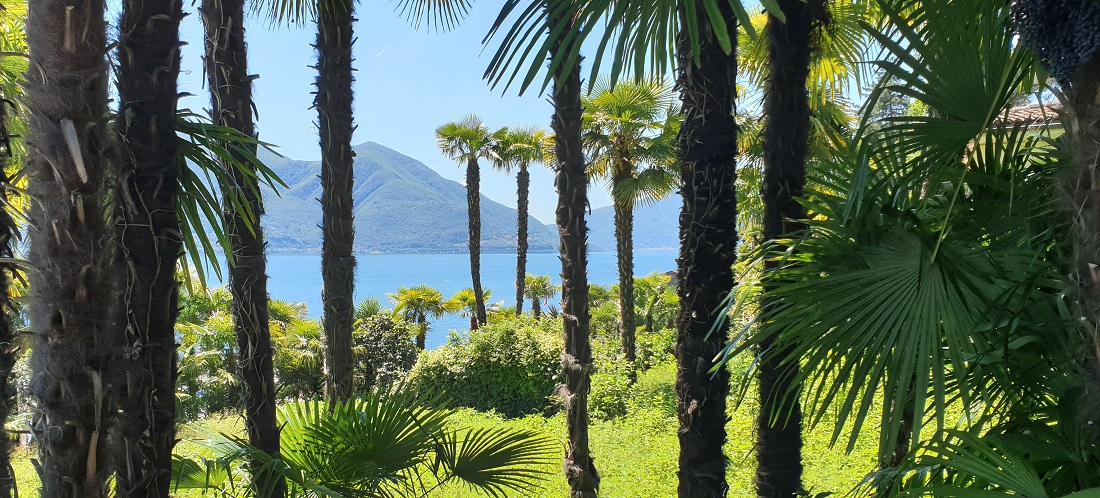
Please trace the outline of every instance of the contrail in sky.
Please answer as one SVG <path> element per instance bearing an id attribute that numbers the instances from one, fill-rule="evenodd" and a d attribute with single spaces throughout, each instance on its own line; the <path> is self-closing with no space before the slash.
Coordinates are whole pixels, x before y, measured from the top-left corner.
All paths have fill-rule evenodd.
<path id="1" fill-rule="evenodd" d="M 392 46 L 392 43 L 385 47 L 377 54 L 376 54 L 375 58 L 377 58 L 383 54 L 386 50 Z"/>

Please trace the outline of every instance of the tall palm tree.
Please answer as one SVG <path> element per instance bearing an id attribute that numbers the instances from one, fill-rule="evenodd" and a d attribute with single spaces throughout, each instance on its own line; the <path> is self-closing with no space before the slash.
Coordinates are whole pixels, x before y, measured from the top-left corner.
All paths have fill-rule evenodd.
<path id="1" fill-rule="evenodd" d="M 721 323 L 718 307 L 734 285 L 733 266 L 736 259 L 737 226 L 736 163 L 738 129 L 733 117 L 736 90 L 737 56 L 729 54 L 736 49 L 736 20 L 732 11 L 721 2 L 725 33 L 720 24 L 711 25 L 700 10 L 680 10 L 680 32 L 677 42 L 677 56 L 681 70 L 679 82 L 684 111 L 684 120 L 679 137 L 683 206 L 680 218 L 680 249 L 677 290 L 680 306 L 677 322 L 677 362 L 676 391 L 679 399 L 680 441 L 678 493 L 680 497 L 724 497 L 728 487 L 725 480 L 726 459 L 721 449 L 725 442 L 726 400 L 729 390 L 729 373 L 724 367 L 710 373 L 715 358 L 727 340 L 728 328 Z M 693 40 L 685 26 L 699 23 L 698 50 L 693 52 Z M 727 49 L 722 46 L 725 37 L 733 46 Z"/>
<path id="2" fill-rule="evenodd" d="M 426 345 L 426 334 L 428 327 L 428 317 L 438 318 L 457 309 L 457 303 L 450 300 L 445 300 L 439 290 L 427 285 L 420 285 L 409 288 L 399 287 L 396 293 L 387 294 L 395 306 L 394 311 L 402 314 L 407 321 L 415 323 L 419 326 L 419 332 L 416 339 L 417 346 L 420 350 L 424 350 Z"/>
<path id="3" fill-rule="evenodd" d="M 525 291 L 524 296 L 532 301 L 532 309 L 533 317 L 537 320 L 541 315 L 541 303 L 551 297 L 558 291 L 558 287 L 554 285 L 549 275 L 539 275 L 526 274 L 524 287 Z"/>
<path id="4" fill-rule="evenodd" d="M 516 316 L 520 316 L 522 312 L 524 297 L 528 243 L 528 230 L 530 175 L 528 168 L 531 163 L 541 161 L 544 155 L 543 146 L 546 140 L 546 134 L 544 130 L 529 128 L 516 129 L 502 128 L 495 133 L 492 158 L 494 168 L 507 172 L 516 169 L 517 177 L 517 251 L 516 286 Z"/>
<path id="5" fill-rule="evenodd" d="M 279 429 L 276 413 L 276 391 L 267 305 L 268 299 L 264 234 L 260 222 L 264 207 L 254 171 L 245 172 L 231 166 L 223 160 L 223 168 L 233 180 L 223 191 L 223 216 L 232 254 L 229 271 L 229 288 L 233 299 L 232 312 L 238 348 L 238 357 L 246 431 L 250 444 L 276 456 L 279 451 Z M 210 91 L 213 123 L 237 130 L 246 136 L 255 136 L 252 108 L 252 75 L 248 74 L 244 24 L 244 0 L 203 0 L 200 10 L 205 29 L 205 67 Z M 270 489 L 272 498 L 280 498 L 285 494 L 284 483 L 277 479 L 268 482 L 260 476 L 255 489 Z M 247 155 L 255 156 L 255 144 L 244 148 L 247 153 L 234 151 L 236 162 L 252 165 Z M 236 195 L 240 197 L 235 203 L 227 200 Z"/>
<path id="6" fill-rule="evenodd" d="M 124 292 L 128 312 L 125 343 L 130 350 L 127 363 L 118 376 L 120 413 L 119 420 L 120 447 L 115 451 L 116 495 L 139 497 L 167 496 L 170 491 L 173 449 L 175 442 L 176 319 L 179 309 L 176 275 L 177 260 L 183 249 L 176 209 L 181 161 L 177 160 L 178 142 L 176 131 L 178 90 L 176 85 L 180 64 L 179 24 L 183 16 L 181 3 L 171 0 L 129 0 L 124 2 L 119 31 L 118 90 L 121 106 L 116 127 L 122 139 L 124 198 L 121 244 L 128 267 Z"/>
<path id="7" fill-rule="evenodd" d="M 553 76 L 553 91 L 551 99 L 554 107 L 552 122 L 557 169 L 555 182 L 558 194 L 556 220 L 560 236 L 559 252 L 562 265 L 562 310 L 565 351 L 562 356 L 565 382 L 563 391 L 568 437 L 565 459 L 565 473 L 571 489 L 571 498 L 597 498 L 600 478 L 590 451 L 588 437 L 588 394 L 593 361 L 590 340 L 590 310 L 588 300 L 587 261 L 587 167 L 583 151 L 582 128 L 581 71 L 578 40 L 556 39 L 549 52 Z M 558 2 L 568 7 L 556 6 L 548 7 L 548 29 L 565 23 L 567 32 L 577 33 L 582 26 L 567 23 L 580 8 L 579 1 Z"/>
<path id="8" fill-rule="evenodd" d="M 763 145 L 764 175 L 761 191 L 764 206 L 763 239 L 772 241 L 788 237 L 804 228 L 800 221 L 806 218 L 806 211 L 799 202 L 805 186 L 810 127 L 810 109 L 807 85 L 813 47 L 813 33 L 817 24 L 824 21 L 825 0 L 778 0 L 784 19 L 771 15 L 765 29 L 768 51 L 769 70 L 765 88 Z M 757 425 L 758 438 L 756 483 L 758 496 L 770 498 L 788 497 L 802 492 L 801 433 L 801 411 L 798 388 L 794 381 L 798 371 L 798 363 L 765 359 L 758 367 L 760 408 Z M 774 306 L 768 297 L 769 289 L 765 288 L 761 309 L 767 314 Z M 765 266 L 764 272 L 774 272 L 780 264 L 779 259 L 769 259 Z M 764 352 L 773 348 L 773 342 L 765 341 L 759 346 Z"/>
<path id="9" fill-rule="evenodd" d="M 1096 164 L 1100 158 L 1100 124 L 1100 59 L 1096 56 L 1098 45 L 1094 39 L 1079 35 L 1092 32 L 1100 23 L 1100 7 L 1092 2 L 1057 2 L 1038 0 L 1015 0 L 1014 14 L 1019 27 L 1021 39 L 1056 80 L 1064 93 L 1063 100 L 1068 111 L 1062 116 L 1073 153 L 1072 174 L 1066 176 L 1065 190 L 1072 203 L 1070 212 L 1074 213 L 1071 245 L 1076 258 L 1072 279 L 1082 322 L 1089 324 L 1085 333 L 1094 346 L 1087 355 L 1086 368 L 1094 378 L 1100 378 L 1100 276 L 1096 269 L 1096 261 L 1100 261 L 1100 198 L 1095 187 L 1100 180 Z M 1086 390 L 1088 401 L 1081 406 L 1092 406 L 1090 412 L 1081 414 L 1081 420 L 1097 420 L 1100 416 L 1100 388 L 1093 382 Z M 1091 424 L 1086 429 L 1093 441 L 1100 437 L 1100 424 Z"/>
<path id="10" fill-rule="evenodd" d="M 348 399 L 353 395 L 352 329 L 354 318 L 354 280 L 356 261 L 353 251 L 354 229 L 352 192 L 354 187 L 352 137 L 354 129 L 352 108 L 353 88 L 352 48 L 353 42 L 354 0 L 324 0 L 317 4 L 317 38 L 315 44 L 318 55 L 315 105 L 317 109 L 321 151 L 322 227 L 323 324 L 325 337 L 325 387 L 327 400 Z"/>
<path id="11" fill-rule="evenodd" d="M 31 202 L 28 259 L 36 270 L 30 273 L 31 301 L 29 315 L 34 336 L 31 391 L 36 400 L 32 429 L 39 443 L 38 470 L 44 497 L 107 496 L 105 479 L 111 454 L 106 435 L 117 411 L 115 385 L 104 376 L 122 348 L 115 257 L 106 201 L 109 147 L 107 116 L 108 88 L 105 2 L 94 0 L 75 5 L 55 0 L 29 2 L 27 22 L 27 43 L 36 76 L 28 78 L 25 87 L 29 112 L 26 168 Z"/>
<path id="12" fill-rule="evenodd" d="M 589 169 L 589 177 L 606 179 L 613 198 L 619 286 L 620 331 L 622 351 L 632 366 L 636 358 L 635 343 L 636 326 L 634 301 L 633 248 L 633 211 L 636 203 L 653 202 L 673 192 L 679 179 L 670 166 L 675 162 L 676 149 L 674 139 L 680 124 L 678 113 L 671 110 L 674 93 L 662 80 L 651 80 L 638 83 L 625 83 L 612 87 L 605 81 L 598 82 L 584 101 L 585 146 L 592 160 Z"/>
<path id="13" fill-rule="evenodd" d="M 447 123 L 436 129 L 437 145 L 443 154 L 457 162 L 466 164 L 466 182 L 468 205 L 469 247 L 472 286 L 476 301 L 476 317 L 479 324 L 486 324 L 485 302 L 481 285 L 480 270 L 481 223 L 480 216 L 480 176 L 479 159 L 488 157 L 492 147 L 493 135 L 477 116 L 470 115 L 461 122 Z"/>

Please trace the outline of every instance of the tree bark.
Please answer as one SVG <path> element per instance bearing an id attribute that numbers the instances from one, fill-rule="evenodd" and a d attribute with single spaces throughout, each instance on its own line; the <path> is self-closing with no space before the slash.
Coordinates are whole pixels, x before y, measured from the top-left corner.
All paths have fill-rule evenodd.
<path id="1" fill-rule="evenodd" d="M 417 348 L 421 351 L 425 350 L 426 346 L 426 339 L 427 325 L 426 318 L 422 315 L 417 316 L 417 321 L 419 330 L 416 339 L 416 344 Z"/>
<path id="2" fill-rule="evenodd" d="M 481 220 L 480 215 L 480 173 L 477 158 L 473 157 L 468 161 L 466 175 L 467 183 L 469 246 L 470 262 L 472 281 L 472 288 L 475 298 L 475 312 L 478 325 L 484 325 L 486 321 L 486 311 L 480 273 Z"/>
<path id="3" fill-rule="evenodd" d="M 167 497 L 170 493 L 173 448 L 175 443 L 176 319 L 178 312 L 178 283 L 175 277 L 177 261 L 183 250 L 176 207 L 179 185 L 178 139 L 176 135 L 177 80 L 180 63 L 179 25 L 183 16 L 181 3 L 174 0 L 128 0 L 123 4 L 118 53 L 118 89 L 121 106 L 117 126 L 122 141 L 124 193 L 122 235 L 122 246 L 128 267 L 124 297 L 127 309 L 126 356 L 113 380 L 119 388 L 118 448 L 115 453 L 116 494 L 121 497 Z"/>
<path id="4" fill-rule="evenodd" d="M 541 315 L 541 308 L 539 299 L 535 298 L 532 301 L 532 306 L 533 318 L 538 319 Z"/>
<path id="5" fill-rule="evenodd" d="M 516 286 L 516 308 L 515 313 L 518 318 L 522 313 L 524 298 L 528 242 L 529 195 L 530 175 L 525 165 L 520 165 L 517 175 L 517 263 Z"/>
<path id="6" fill-rule="evenodd" d="M 237 339 L 239 371 L 242 378 L 242 400 L 245 413 L 245 427 L 250 444 L 275 456 L 279 454 L 280 429 L 277 421 L 272 349 L 269 324 L 265 245 L 260 219 L 263 213 L 263 206 L 256 180 L 228 164 L 223 164 L 252 214 L 252 219 L 233 208 L 232 203 L 224 202 L 223 215 L 233 255 L 228 284 L 232 298 L 231 312 Z M 244 26 L 244 0 L 203 0 L 200 11 L 205 27 L 205 64 L 212 101 L 212 116 L 215 123 L 233 128 L 248 136 L 255 136 L 252 109 L 251 81 L 255 78 L 248 74 Z M 284 479 L 259 474 L 252 483 L 256 495 L 273 498 L 281 498 L 286 492 Z M 236 160 L 247 163 L 246 157 L 238 156 Z M 252 462 L 255 469 L 260 462 Z"/>
<path id="7" fill-rule="evenodd" d="M 352 329 L 354 318 L 354 281 L 356 262 L 353 252 L 354 233 L 353 214 L 353 177 L 354 153 L 352 149 L 353 119 L 353 13 L 354 5 L 350 2 L 322 2 L 318 8 L 316 49 L 318 53 L 317 93 L 314 102 L 317 109 L 322 159 L 322 261 L 325 352 L 325 386 L 326 398 L 333 401 L 350 399 L 354 393 L 353 380 Z"/>
<path id="8" fill-rule="evenodd" d="M 678 42 L 679 83 L 685 116 L 679 136 L 683 205 L 680 217 L 680 249 L 677 290 L 680 301 L 677 323 L 677 362 L 676 392 L 678 396 L 679 440 L 680 444 L 678 496 L 683 497 L 725 497 L 729 489 L 725 481 L 726 461 L 723 451 L 726 435 L 726 400 L 729 390 L 729 372 L 724 367 L 711 374 L 714 359 L 725 345 L 729 328 L 724 321 L 711 331 L 720 318 L 721 304 L 734 286 L 733 268 L 736 258 L 737 231 L 736 162 L 738 129 L 733 116 L 736 90 L 736 55 L 726 54 L 720 46 L 703 9 L 698 9 L 698 24 L 701 30 L 699 60 L 695 64 L 687 32 L 681 31 Z M 720 3 L 733 43 L 737 39 L 736 18 L 724 3 Z M 681 25 L 687 22 L 686 13 L 681 12 Z"/>
<path id="9" fill-rule="evenodd" d="M 617 265 L 619 280 L 619 299 L 621 350 L 630 364 L 633 376 L 633 365 L 636 359 L 635 337 L 636 333 L 636 325 L 634 299 L 633 260 L 633 201 L 614 199 L 614 213 L 615 237 L 617 245 Z M 633 166 L 622 160 L 622 164 L 618 164 L 612 178 L 613 192 L 618 190 L 618 185 L 633 177 Z"/>
<path id="10" fill-rule="evenodd" d="M 590 343 L 590 316 L 587 275 L 587 227 L 585 217 L 588 202 L 586 167 L 582 146 L 582 114 L 580 69 L 580 57 L 574 65 L 564 63 L 579 47 L 562 45 L 558 41 L 550 50 L 551 63 L 563 61 L 554 79 L 552 128 L 555 133 L 555 153 L 559 167 L 556 173 L 555 184 L 558 194 L 556 217 L 560 238 L 559 249 L 562 266 L 562 306 L 564 349 L 562 358 L 564 385 L 560 388 L 564 403 L 568 437 L 564 462 L 565 472 L 572 498 L 597 498 L 600 478 L 589 449 L 587 405 L 592 365 L 592 353 Z M 550 27 L 567 21 L 552 13 L 548 19 Z"/>
<path id="11" fill-rule="evenodd" d="M 76 3 L 54 0 L 38 0 L 28 3 L 27 34 L 32 76 L 24 83 L 29 111 L 26 167 L 30 202 L 29 260 L 36 270 L 29 273 L 32 296 L 29 317 L 34 335 L 31 392 L 38 402 L 31 427 L 38 442 L 38 469 L 43 497 L 107 497 L 106 481 L 111 453 L 106 436 L 117 409 L 115 388 L 105 377 L 121 349 L 123 334 L 118 313 L 119 269 L 105 203 L 111 153 L 106 120 L 108 99 L 107 44 L 104 1 L 92 0 Z"/>
<path id="12" fill-rule="evenodd" d="M 797 199 L 803 194 L 809 145 L 810 115 L 807 82 L 812 44 L 812 34 L 817 22 L 823 20 L 824 0 L 779 0 L 779 5 L 786 17 L 785 24 L 770 16 L 765 30 L 768 41 L 769 74 L 766 84 L 764 111 L 766 118 L 764 133 L 764 178 L 761 189 L 764 207 L 763 240 L 776 240 L 802 230 L 806 213 Z M 758 369 L 759 401 L 756 486 L 758 496 L 767 498 L 790 497 L 802 491 L 801 434 L 801 412 L 798 387 L 794 380 L 799 368 L 797 360 L 784 362 L 790 350 L 772 351 L 773 339 L 768 338 L 760 344 L 761 359 Z M 768 294 L 775 286 L 765 286 L 760 310 L 766 315 L 773 311 L 774 305 Z M 767 260 L 764 272 L 774 272 L 778 266 L 777 260 Z"/>
<path id="13" fill-rule="evenodd" d="M 1081 400 L 1077 402 L 1081 411 L 1078 415 L 1082 441 L 1091 442 L 1091 458 L 1100 458 L 1100 423 L 1093 422 L 1100 420 L 1100 266 L 1100 169 L 1100 57 L 1096 57 L 1079 71 L 1071 85 L 1062 82 L 1063 88 L 1071 88 L 1066 92 L 1069 103 L 1069 113 L 1065 116 L 1069 148 L 1073 153 L 1070 171 L 1066 174 L 1064 185 L 1074 218 L 1072 247 L 1075 255 L 1075 267 L 1071 280 L 1075 285 L 1087 343 L 1081 369 L 1083 391 Z"/>

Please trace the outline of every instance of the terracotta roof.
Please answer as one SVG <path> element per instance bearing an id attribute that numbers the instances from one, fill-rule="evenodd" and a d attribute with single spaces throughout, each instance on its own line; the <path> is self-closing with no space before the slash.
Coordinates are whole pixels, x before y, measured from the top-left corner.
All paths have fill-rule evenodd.
<path id="1" fill-rule="evenodd" d="M 1031 126 L 1035 126 L 1061 122 L 1059 114 L 1063 108 L 1060 102 L 1048 102 L 1047 103 L 1035 104 L 1011 108 L 1001 114 L 996 121 L 997 124 L 1005 123 L 1014 125 L 1017 124 L 1025 124 Z"/>

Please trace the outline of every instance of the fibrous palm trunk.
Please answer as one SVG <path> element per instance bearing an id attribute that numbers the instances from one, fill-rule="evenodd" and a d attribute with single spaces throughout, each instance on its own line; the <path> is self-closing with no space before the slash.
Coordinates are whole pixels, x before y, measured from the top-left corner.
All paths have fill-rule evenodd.
<path id="1" fill-rule="evenodd" d="M 635 339 L 636 327 L 634 299 L 633 262 L 633 200 L 616 198 L 614 202 L 614 225 L 617 248 L 617 265 L 619 281 L 619 300 L 621 349 L 631 367 L 631 376 L 633 376 L 633 367 L 636 357 Z M 633 167 L 628 161 L 618 161 L 612 177 L 612 192 L 618 191 L 620 185 L 633 177 Z"/>
<path id="2" fill-rule="evenodd" d="M 316 48 L 318 52 L 318 73 L 315 105 L 317 109 L 322 157 L 322 261 L 325 350 L 325 381 L 326 397 L 331 400 L 347 400 L 353 395 L 352 327 L 354 318 L 354 277 L 356 262 L 353 252 L 354 231 L 353 218 L 353 175 L 354 153 L 351 146 L 353 126 L 352 102 L 353 98 L 352 84 L 353 4 L 349 2 L 322 2 L 318 8 Z"/>
<path id="3" fill-rule="evenodd" d="M 179 24 L 183 16 L 181 3 L 175 0 L 127 0 L 123 5 L 119 44 L 118 89 L 121 105 L 117 127 L 122 140 L 124 190 L 122 246 L 129 269 L 124 295 L 127 309 L 126 345 L 128 353 L 115 380 L 119 388 L 118 448 L 114 454 L 117 473 L 116 494 L 123 497 L 168 497 L 172 475 L 172 451 L 175 443 L 176 319 L 178 312 L 178 284 L 175 279 L 176 265 L 183 248 L 175 206 L 180 187 L 176 129 L 177 82 L 180 60 Z"/>
<path id="4" fill-rule="evenodd" d="M 524 299 L 528 241 L 528 223 L 530 174 L 525 165 L 521 165 L 517 174 L 517 262 L 516 285 L 516 316 L 520 316 L 522 312 Z"/>
<path id="5" fill-rule="evenodd" d="M 1082 364 L 1083 389 L 1082 400 L 1078 402 L 1081 438 L 1091 450 L 1088 457 L 1095 461 L 1100 459 L 1100 423 L 1093 422 L 1100 419 L 1100 266 L 1100 202 L 1100 56 L 1096 56 L 1081 72 L 1071 86 L 1072 90 L 1068 94 L 1070 106 L 1068 136 L 1073 153 L 1071 170 L 1067 174 L 1064 187 L 1072 203 L 1070 212 L 1074 213 L 1072 245 L 1076 259 L 1073 279 L 1077 289 L 1077 298 L 1090 343 Z"/>
<path id="6" fill-rule="evenodd" d="M 1012 5 L 1017 31 L 1023 44 L 1033 51 L 1044 68 L 1056 79 L 1064 94 L 1067 107 L 1061 116 L 1071 160 L 1063 178 L 1068 213 L 1072 216 L 1072 229 L 1067 234 L 1066 246 L 1073 248 L 1075 260 L 1070 278 L 1076 293 L 1079 314 L 1086 342 L 1080 364 L 1082 393 L 1076 403 L 1079 438 L 1087 449 L 1083 460 L 1096 462 L 1100 457 L 1100 392 L 1100 261 L 1100 55 L 1095 38 L 1085 35 L 1096 31 L 1100 24 L 1100 4 L 1086 1 L 1072 2 L 1049 0 L 1015 0 Z"/>
<path id="7" fill-rule="evenodd" d="M 117 410 L 115 389 L 105 377 L 123 342 L 118 315 L 118 270 L 112 230 L 108 229 L 105 198 L 110 155 L 107 122 L 108 85 L 105 4 L 102 0 L 75 3 L 58 0 L 38 0 L 28 3 L 27 38 L 33 74 L 24 84 L 29 107 L 27 172 L 30 203 L 29 260 L 36 271 L 29 272 L 32 297 L 29 314 L 34 337 L 31 390 L 37 403 L 32 429 L 39 443 L 38 466 L 42 497 L 95 497 L 108 495 L 105 484 L 110 454 L 106 436 Z"/>
<path id="8" fill-rule="evenodd" d="M 590 342 L 590 316 L 587 275 L 587 227 L 585 217 L 587 206 L 587 185 L 586 166 L 582 146 L 582 116 L 580 58 L 572 65 L 562 62 L 554 79 L 552 128 L 555 133 L 554 144 L 558 166 L 555 181 L 557 192 L 556 221 L 560 237 L 559 249 L 562 266 L 562 306 L 564 349 L 562 357 L 564 384 L 560 391 L 563 398 L 568 437 L 564 462 L 565 472 L 572 498 L 597 498 L 600 479 L 589 448 L 587 403 L 592 365 L 592 352 Z M 559 41 L 550 50 L 551 63 L 568 57 L 577 48 L 564 46 Z M 565 9 L 554 9 L 548 20 L 550 27 L 564 22 L 558 17 Z"/>
<path id="9" fill-rule="evenodd" d="M 486 324 L 486 311 L 480 273 L 481 220 L 480 215 L 480 174 L 478 162 L 476 157 L 472 157 L 467 164 L 466 178 L 467 182 L 469 249 L 472 284 L 475 302 L 476 325 L 482 325 Z"/>
<path id="10" fill-rule="evenodd" d="M 541 309 L 540 300 L 535 297 L 532 301 L 532 308 L 533 318 L 538 319 L 541 315 Z"/>
<path id="11" fill-rule="evenodd" d="M 679 79 L 684 111 L 684 120 L 679 136 L 683 205 L 680 217 L 680 248 L 677 291 L 681 302 L 677 318 L 677 363 L 676 391 L 678 396 L 679 440 L 680 444 L 678 493 L 680 497 L 725 497 L 728 489 L 725 479 L 726 459 L 722 450 L 726 437 L 726 400 L 729 390 L 729 373 L 724 367 L 710 374 L 715 358 L 725 345 L 729 327 L 719 321 L 721 304 L 734 285 L 733 268 L 736 256 L 736 162 L 738 129 L 733 117 L 735 92 L 736 56 L 725 53 L 720 46 L 705 14 L 699 9 L 698 23 L 701 29 L 698 65 L 694 61 L 687 32 L 680 32 L 678 43 Z M 720 1 L 729 30 L 730 39 L 736 41 L 736 20 Z M 681 12 L 681 25 L 687 22 L 686 13 Z"/>
<path id="12" fill-rule="evenodd" d="M 807 82 L 812 44 L 812 31 L 824 12 L 824 0 L 779 0 L 779 5 L 786 17 L 785 23 L 770 15 L 766 28 L 769 67 L 764 106 L 764 177 L 761 189 L 764 211 L 762 236 L 766 240 L 776 240 L 803 229 L 804 209 L 798 201 L 804 190 L 810 126 L 810 115 Z M 773 338 L 768 338 L 759 347 L 764 357 L 758 367 L 759 401 L 756 486 L 758 496 L 768 498 L 789 497 L 802 491 L 801 434 L 801 411 L 794 377 L 798 374 L 798 362 L 784 361 L 787 351 L 772 351 Z M 761 308 L 764 314 L 772 312 L 773 305 L 767 294 L 772 288 L 765 286 Z M 770 258 L 765 264 L 765 272 L 774 272 L 779 262 Z"/>
<path id="13" fill-rule="evenodd" d="M 233 207 L 233 202 L 224 202 L 223 215 L 233 256 L 229 271 L 229 287 L 232 298 L 231 312 L 234 322 L 246 430 L 251 445 L 272 455 L 279 454 L 279 427 L 276 417 L 276 404 L 271 341 L 269 323 L 265 244 L 260 222 L 263 207 L 254 176 L 245 174 L 228 164 L 223 164 L 251 212 L 251 219 Z M 203 0 L 200 10 L 205 27 L 206 71 L 212 98 L 212 116 L 216 124 L 231 127 L 248 136 L 254 136 L 251 88 L 252 77 L 247 73 L 247 51 L 244 36 L 244 0 Z M 258 495 L 275 498 L 285 495 L 285 483 L 282 479 L 260 474 L 252 485 Z M 248 165 L 247 157 L 235 157 L 239 161 Z M 232 192 L 223 192 L 228 197 Z"/>
<path id="14" fill-rule="evenodd" d="M 418 332 L 416 339 L 416 345 L 419 350 L 423 351 L 426 346 L 426 338 L 427 326 L 426 317 L 422 314 L 417 316 Z"/>
<path id="15" fill-rule="evenodd" d="M 12 449 L 11 436 L 6 427 L 9 418 L 17 407 L 16 388 L 16 380 L 11 374 L 20 354 L 21 349 L 18 344 L 14 320 L 18 313 L 17 305 L 12 298 L 12 282 L 17 270 L 14 264 L 14 245 L 20 230 L 8 208 L 0 209 L 0 258 L 8 262 L 0 263 L 0 498 L 12 498 L 16 496 L 16 479 L 12 465 L 11 453 Z M 8 127 L 8 106 L 11 101 L 0 101 L 0 205 L 9 206 L 8 186 L 12 183 L 13 178 L 12 166 L 10 160 L 13 153 L 10 142 L 12 137 Z"/>

